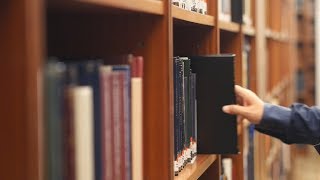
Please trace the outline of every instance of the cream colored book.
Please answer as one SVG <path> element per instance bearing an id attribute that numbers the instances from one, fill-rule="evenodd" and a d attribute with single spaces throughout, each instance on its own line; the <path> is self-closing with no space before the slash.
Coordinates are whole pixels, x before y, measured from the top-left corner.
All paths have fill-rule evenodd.
<path id="1" fill-rule="evenodd" d="M 143 144 L 142 140 L 143 142 L 142 114 L 143 103 L 142 100 L 142 78 L 140 77 L 133 77 L 131 80 L 131 93 L 132 100 L 131 98 L 132 108 L 132 170 L 133 180 L 139 180 L 143 179 L 142 168 L 143 170 Z"/>
<path id="2" fill-rule="evenodd" d="M 68 94 L 71 100 L 72 114 L 74 125 L 74 143 L 75 167 L 75 180 L 94 180 L 94 151 L 93 122 L 93 92 L 91 87 L 87 86 L 75 86 L 68 89 Z"/>
<path id="3" fill-rule="evenodd" d="M 143 57 L 137 56 L 130 62 L 132 70 L 131 75 L 131 130 L 132 164 L 132 180 L 143 180 Z"/>

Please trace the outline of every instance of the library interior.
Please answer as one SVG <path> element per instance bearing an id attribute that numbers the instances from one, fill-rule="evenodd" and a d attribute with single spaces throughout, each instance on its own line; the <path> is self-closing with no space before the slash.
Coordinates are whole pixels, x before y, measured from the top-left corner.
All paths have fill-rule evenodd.
<path id="1" fill-rule="evenodd" d="M 320 21 L 320 0 L 1 0 L 0 5 L 0 118 L 2 123 L 0 127 L 0 180 L 222 180 L 320 180 L 320 82 L 320 47 Z M 259 109 L 250 101 L 245 100 L 253 97 L 260 105 L 261 113 L 257 121 L 240 113 L 227 113 L 223 107 L 227 105 L 235 105 L 240 109 L 251 108 L 247 114 L 255 114 Z"/>

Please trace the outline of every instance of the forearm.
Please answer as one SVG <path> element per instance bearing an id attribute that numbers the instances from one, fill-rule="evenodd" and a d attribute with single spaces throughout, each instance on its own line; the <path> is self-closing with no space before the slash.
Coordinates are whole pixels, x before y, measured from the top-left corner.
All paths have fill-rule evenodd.
<path id="1" fill-rule="evenodd" d="M 278 138 L 284 142 L 289 144 L 293 143 L 310 144 L 315 144 L 319 143 L 320 139 L 320 109 L 313 107 L 308 107 L 304 105 L 300 104 L 294 104 L 289 108 L 268 104 L 266 103 L 264 106 L 264 112 L 263 117 L 260 124 L 256 125 L 256 130 L 261 132 L 272 136 Z"/>

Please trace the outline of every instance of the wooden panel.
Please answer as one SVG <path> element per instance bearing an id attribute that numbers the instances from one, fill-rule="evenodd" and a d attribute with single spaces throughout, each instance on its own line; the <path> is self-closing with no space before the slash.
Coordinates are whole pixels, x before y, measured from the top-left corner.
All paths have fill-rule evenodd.
<path id="1" fill-rule="evenodd" d="M 204 155 L 198 154 L 196 160 L 194 163 L 195 164 L 189 164 L 180 172 L 178 176 L 175 176 L 174 180 L 191 180 L 198 179 L 217 159 L 217 155 Z"/>
<path id="2" fill-rule="evenodd" d="M 249 87 L 253 92 L 257 92 L 257 62 L 257 58 L 256 53 L 257 55 L 256 48 L 256 38 L 252 38 L 254 39 L 251 39 L 251 45 L 250 62 L 250 70 L 249 74 L 250 78 L 250 87 Z"/>
<path id="3" fill-rule="evenodd" d="M 39 140 L 40 123 L 39 114 L 39 86 L 37 76 L 40 72 L 40 64 L 42 52 L 41 43 L 42 38 L 41 23 L 41 17 L 44 17 L 41 13 L 42 3 L 36 0 L 30 1 L 5 1 L 1 3 L 0 12 L 0 38 L 2 42 L 0 46 L 1 71 L 0 72 L 1 91 L 0 96 L 1 101 L 0 106 L 0 111 L 2 122 L 0 129 L 0 138 L 2 143 L 0 169 L 1 167 L 0 179 L 16 179 L 37 180 L 44 179 L 41 176 L 41 152 L 40 148 L 43 147 Z"/>
<path id="4" fill-rule="evenodd" d="M 174 5 L 172 5 L 172 14 L 173 18 L 180 20 L 181 20 L 194 23 L 197 24 L 205 25 L 210 26 L 214 26 L 214 17 L 209 15 L 203 15 L 199 13 L 194 12 L 185 10 Z"/>
<path id="5" fill-rule="evenodd" d="M 195 27 L 175 26 L 174 29 L 174 55 L 189 55 L 212 54 L 216 52 L 215 49 L 216 49 L 214 41 L 215 41 L 214 36 L 214 31 L 215 30 L 210 27 L 201 26 L 196 28 Z"/>
<path id="6" fill-rule="evenodd" d="M 222 174 L 221 163 L 221 156 L 219 155 L 217 155 L 217 159 L 214 162 L 208 169 L 208 170 L 203 173 L 200 177 L 199 180 L 216 180 L 220 179 L 220 175 Z"/>
<path id="7" fill-rule="evenodd" d="M 240 32 L 240 25 L 236 23 L 232 22 L 220 21 L 219 19 L 219 29 L 231 32 Z"/>
<path id="8" fill-rule="evenodd" d="M 98 10 L 99 11 L 106 11 L 104 10 L 120 12 L 118 11 L 127 12 L 138 12 L 162 15 L 164 14 L 164 6 L 163 1 L 157 0 L 125 0 L 127 1 L 119 0 L 64 0 L 48 0 L 49 8 L 52 8 L 64 10 L 71 12 L 72 11 L 83 11 L 81 12 L 89 11 L 94 12 Z"/>
<path id="9" fill-rule="evenodd" d="M 255 30 L 253 26 L 243 25 L 242 26 L 242 30 L 244 34 L 244 35 L 251 36 L 255 36 Z"/>
<path id="10" fill-rule="evenodd" d="M 232 33 L 224 31 L 220 31 L 220 53 L 231 53 L 236 54 L 235 61 L 235 83 L 238 84 L 242 84 L 242 61 L 241 63 L 242 55 L 242 35 L 239 33 Z"/>

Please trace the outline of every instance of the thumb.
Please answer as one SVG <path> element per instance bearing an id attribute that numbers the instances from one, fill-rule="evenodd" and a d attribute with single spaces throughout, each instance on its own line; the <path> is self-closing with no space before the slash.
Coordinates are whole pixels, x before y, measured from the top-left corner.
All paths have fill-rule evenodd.
<path id="1" fill-rule="evenodd" d="M 225 105 L 227 106 L 223 106 L 222 110 L 226 113 L 230 114 L 239 115 L 245 116 L 246 112 L 247 112 L 245 107 L 244 106 L 236 105 Z"/>

